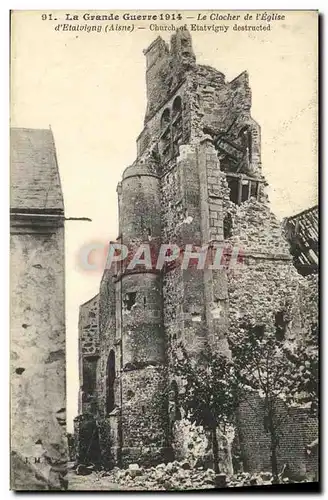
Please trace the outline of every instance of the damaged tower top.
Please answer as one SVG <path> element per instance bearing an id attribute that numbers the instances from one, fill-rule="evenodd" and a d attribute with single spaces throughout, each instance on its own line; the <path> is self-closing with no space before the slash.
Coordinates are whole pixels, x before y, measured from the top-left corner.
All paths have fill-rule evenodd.
<path id="1" fill-rule="evenodd" d="M 147 71 L 146 70 L 147 93 L 147 99 L 148 103 L 145 121 L 147 121 L 161 106 L 181 83 L 185 76 L 185 73 L 195 67 L 195 63 L 196 59 L 193 51 L 190 33 L 187 31 L 178 30 L 171 38 L 171 47 L 159 36 L 145 51 Z"/>
<path id="2" fill-rule="evenodd" d="M 221 171 L 229 174 L 228 182 L 231 186 L 231 200 L 238 204 L 252 196 L 258 197 L 260 193 L 259 184 L 265 185 L 265 180 L 262 175 L 261 162 L 260 127 L 251 115 L 251 92 L 247 71 L 243 72 L 231 81 L 227 82 L 223 73 L 209 66 L 196 64 L 190 32 L 179 29 L 171 38 L 170 47 L 160 36 L 144 51 L 146 63 L 147 106 L 143 130 L 137 140 L 137 158 L 132 167 L 128 167 L 122 177 L 144 171 L 146 164 L 148 170 L 160 176 L 170 169 L 170 165 L 179 154 L 179 147 L 186 144 L 195 145 L 206 139 L 210 140 L 218 153 Z M 256 180 L 254 185 L 246 181 L 242 184 L 238 179 L 243 175 Z"/>

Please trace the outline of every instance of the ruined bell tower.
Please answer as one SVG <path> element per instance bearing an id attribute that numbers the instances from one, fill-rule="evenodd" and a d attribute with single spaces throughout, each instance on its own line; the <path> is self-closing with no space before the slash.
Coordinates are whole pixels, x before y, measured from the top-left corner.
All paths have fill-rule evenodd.
<path id="1" fill-rule="evenodd" d="M 251 93 L 247 72 L 242 73 L 230 82 L 217 69 L 197 64 L 189 32 L 180 29 L 172 36 L 170 46 L 159 37 L 144 51 L 146 61 L 147 106 L 143 130 L 137 139 L 137 159 L 125 169 L 117 189 L 119 208 L 119 241 L 135 255 L 144 244 L 150 245 L 154 255 L 158 255 L 161 244 L 175 244 L 184 249 L 227 245 L 243 250 L 244 267 L 231 273 L 226 269 L 199 269 L 195 266 L 163 268 L 137 266 L 130 268 L 127 262 L 104 271 L 98 295 L 84 306 L 80 327 L 81 416 L 76 419 L 77 434 L 91 420 L 95 428 L 102 462 L 109 466 L 116 464 L 125 465 L 136 462 L 150 465 L 181 456 L 183 452 L 172 431 L 175 416 L 170 413 L 170 397 L 177 403 L 181 389 L 174 376 L 173 355 L 179 342 L 183 342 L 190 354 L 197 357 L 205 344 L 230 356 L 229 335 L 251 317 L 254 323 L 271 328 L 280 314 L 296 315 L 290 331 L 300 333 L 296 297 L 300 283 L 279 223 L 270 211 L 261 164 L 260 128 L 251 115 Z M 85 337 L 93 347 L 86 347 Z M 90 322 L 89 309 L 94 318 Z"/>

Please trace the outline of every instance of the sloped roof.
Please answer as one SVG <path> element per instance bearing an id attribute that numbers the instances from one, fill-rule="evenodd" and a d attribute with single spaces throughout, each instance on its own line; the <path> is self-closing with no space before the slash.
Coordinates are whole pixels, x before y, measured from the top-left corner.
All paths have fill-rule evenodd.
<path id="1" fill-rule="evenodd" d="M 318 271 L 319 251 L 319 246 L 318 242 L 319 238 L 319 219 L 318 206 L 314 206 L 295 215 L 284 220 L 284 226 L 285 234 L 291 246 L 291 252 L 294 258 L 294 263 L 299 272 L 304 275 L 311 274 Z"/>
<path id="2" fill-rule="evenodd" d="M 63 212 L 64 206 L 53 135 L 51 130 L 19 128 L 12 128 L 10 140 L 11 144 L 11 170 L 10 174 L 11 188 L 11 196 L 10 207 L 13 212 L 18 210 L 44 212 L 50 211 Z"/>

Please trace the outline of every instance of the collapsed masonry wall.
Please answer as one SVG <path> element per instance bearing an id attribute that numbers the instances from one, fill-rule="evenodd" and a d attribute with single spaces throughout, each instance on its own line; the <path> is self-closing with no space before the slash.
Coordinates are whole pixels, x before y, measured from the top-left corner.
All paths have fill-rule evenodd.
<path id="1" fill-rule="evenodd" d="M 145 121 L 148 121 L 169 98 L 179 85 L 184 78 L 187 72 L 195 66 L 195 58 L 192 46 L 191 36 L 188 31 L 179 30 L 172 36 L 170 48 L 159 36 L 144 52 L 146 57 L 146 62 L 147 68 L 146 72 L 147 94 L 147 108 Z"/>

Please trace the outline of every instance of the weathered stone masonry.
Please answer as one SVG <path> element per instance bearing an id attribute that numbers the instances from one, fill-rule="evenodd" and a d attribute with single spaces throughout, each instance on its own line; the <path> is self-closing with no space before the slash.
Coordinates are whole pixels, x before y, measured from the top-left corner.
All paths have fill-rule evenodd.
<path id="1" fill-rule="evenodd" d="M 98 330 L 87 334 L 95 338 L 93 345 L 100 346 L 91 353 L 97 370 L 89 370 L 89 352 L 80 357 L 81 386 L 92 386 L 94 406 L 77 418 L 76 422 L 93 421 L 103 461 L 108 465 L 137 462 L 146 464 L 171 459 L 173 452 L 180 457 L 183 452 L 179 422 L 172 421 L 171 403 L 164 388 L 171 387 L 171 394 L 177 394 L 181 388 L 173 376 L 172 358 L 177 342 L 182 340 L 189 351 L 197 357 L 205 339 L 214 348 L 230 355 L 229 334 L 249 319 L 270 329 L 275 323 L 277 315 L 284 315 L 286 328 L 283 335 L 301 338 L 307 327 L 300 311 L 306 309 L 308 283 L 295 269 L 287 242 L 282 233 L 281 224 L 270 211 L 261 164 L 260 126 L 251 117 L 251 92 L 246 71 L 228 83 L 224 75 L 213 68 L 196 64 L 189 33 L 179 30 L 172 38 L 170 48 L 159 36 L 146 51 L 147 108 L 144 128 L 137 140 L 137 160 L 125 170 L 117 190 L 119 207 L 119 241 L 133 251 L 143 243 L 150 243 L 155 251 L 164 243 L 175 243 L 184 248 L 187 243 L 196 246 L 224 244 L 241 248 L 245 265 L 235 270 L 205 270 L 173 268 L 164 271 L 139 269 L 129 270 L 122 266 L 104 271 L 98 299 Z M 263 455 L 256 463 L 246 456 L 251 447 L 244 445 L 245 467 L 260 469 L 265 466 Z M 240 430 L 247 429 L 253 416 L 242 411 Z M 85 342 L 85 325 L 80 323 L 80 342 Z M 81 315 L 88 316 L 90 302 L 81 307 Z M 80 432 L 76 438 L 81 444 L 84 438 Z M 85 380 L 85 376 L 93 378 L 92 384 Z M 296 425 L 295 436 L 301 431 Z"/>
<path id="2" fill-rule="evenodd" d="M 37 490 L 64 489 L 67 460 L 66 431 L 65 302 L 64 212 L 64 207 L 53 136 L 50 130 L 12 128 L 11 133 L 11 176 L 10 237 L 11 333 L 11 488 L 18 490 Z"/>

